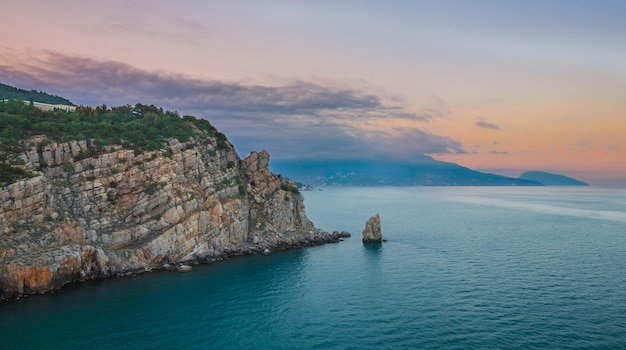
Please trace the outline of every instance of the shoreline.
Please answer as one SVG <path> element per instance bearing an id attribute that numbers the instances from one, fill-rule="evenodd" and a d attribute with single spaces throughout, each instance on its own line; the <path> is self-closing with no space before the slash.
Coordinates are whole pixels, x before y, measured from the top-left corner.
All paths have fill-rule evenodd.
<path id="1" fill-rule="evenodd" d="M 205 258 L 197 258 L 166 263 L 159 266 L 154 266 L 138 269 L 133 269 L 109 275 L 99 275 L 68 282 L 58 287 L 36 293 L 24 294 L 20 296 L 6 297 L 0 299 L 0 304 L 15 302 L 21 299 L 36 296 L 51 294 L 70 288 L 79 286 L 86 283 L 103 281 L 136 276 L 147 273 L 160 272 L 170 272 L 185 273 L 176 271 L 177 267 L 184 265 L 192 266 L 205 265 L 229 261 L 232 258 L 245 256 L 260 255 L 268 255 L 290 250 L 305 249 L 310 247 L 333 243 L 339 243 L 345 237 L 349 237 L 350 233 L 334 231 L 333 234 L 317 228 L 315 231 L 309 231 L 308 236 L 298 239 L 291 237 L 281 240 L 270 241 L 265 239 L 256 243 L 249 243 L 239 247 L 227 247 L 220 251 L 216 254 Z"/>

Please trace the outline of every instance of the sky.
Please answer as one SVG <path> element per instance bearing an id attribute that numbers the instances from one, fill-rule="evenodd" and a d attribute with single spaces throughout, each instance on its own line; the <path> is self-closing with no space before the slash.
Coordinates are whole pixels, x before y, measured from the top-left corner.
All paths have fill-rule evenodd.
<path id="1" fill-rule="evenodd" d="M 266 0 L 262 1 L 66 0 L 47 1 L 21 0 L 3 4 L 0 14 L 0 82 L 22 88 L 40 90 L 70 99 L 74 104 L 111 106 L 144 103 L 207 119 L 229 138 L 243 158 L 252 150 L 268 149 L 274 159 L 393 159 L 410 162 L 422 154 L 475 169 L 514 177 L 529 169 L 560 173 L 599 185 L 626 185 L 626 0 L 554 0 L 328 1 Z"/>

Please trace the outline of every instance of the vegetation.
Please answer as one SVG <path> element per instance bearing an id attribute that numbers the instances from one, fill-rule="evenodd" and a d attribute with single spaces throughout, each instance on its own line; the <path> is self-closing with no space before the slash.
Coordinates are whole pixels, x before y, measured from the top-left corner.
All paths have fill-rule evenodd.
<path id="1" fill-rule="evenodd" d="M 150 195 L 154 193 L 155 193 L 159 186 L 159 183 L 152 183 L 148 185 L 144 191 L 146 194 Z"/>
<path id="2" fill-rule="evenodd" d="M 65 161 L 61 163 L 61 167 L 65 173 L 72 174 L 74 169 L 72 164 L 68 161 Z"/>
<path id="3" fill-rule="evenodd" d="M 280 187 L 282 189 L 280 190 L 291 192 L 295 194 L 299 194 L 299 192 L 298 188 L 294 185 L 287 183 L 282 183 Z"/>
<path id="4" fill-rule="evenodd" d="M 23 178 L 33 177 L 34 175 L 32 172 L 26 171 L 20 168 L 14 167 L 8 164 L 0 163 L 0 186 L 11 183 Z"/>
<path id="5" fill-rule="evenodd" d="M 219 191 L 223 189 L 231 187 L 233 185 L 230 179 L 226 178 L 224 178 L 220 183 L 216 185 L 216 190 Z"/>
<path id="6" fill-rule="evenodd" d="M 216 137 L 218 148 L 229 148 L 226 137 L 215 129 L 208 121 L 190 116 L 180 117 L 177 112 L 165 111 L 152 105 L 137 104 L 133 108 L 129 105 L 110 108 L 104 105 L 95 108 L 82 106 L 77 108 L 75 112 L 55 111 L 42 111 L 20 100 L 0 101 L 0 186 L 13 182 L 29 174 L 14 165 L 19 165 L 19 154 L 24 150 L 21 140 L 37 135 L 45 135 L 44 143 L 61 142 L 72 140 L 87 140 L 91 148 L 89 153 L 81 155 L 83 158 L 95 155 L 102 146 L 115 144 L 134 149 L 137 154 L 142 152 L 163 149 L 166 139 L 173 138 L 185 142 L 197 135 L 201 137 Z M 164 155 L 171 156 L 166 150 Z"/>
<path id="7" fill-rule="evenodd" d="M 69 100 L 55 95 L 51 95 L 47 93 L 34 90 L 30 91 L 14 87 L 0 83 L 0 100 L 13 99 L 23 101 L 31 101 L 51 104 L 55 104 L 74 105 Z"/>
<path id="8" fill-rule="evenodd" d="M 156 150 L 162 148 L 164 141 L 169 138 L 175 138 L 182 142 L 186 142 L 201 130 L 206 132 L 210 136 L 216 136 L 220 140 L 219 133 L 208 121 L 189 116 L 181 117 L 175 112 L 165 111 L 152 105 L 148 106 L 139 104 L 134 107 L 127 105 L 108 109 L 106 105 L 95 107 L 78 107 L 76 111 L 69 113 L 62 111 L 43 111 L 18 101 L 0 103 L 0 135 L 2 142 L 14 145 L 21 138 L 37 135 L 45 135 L 48 139 L 59 142 L 71 140 L 93 140 L 96 145 L 121 144 L 143 150 Z"/>

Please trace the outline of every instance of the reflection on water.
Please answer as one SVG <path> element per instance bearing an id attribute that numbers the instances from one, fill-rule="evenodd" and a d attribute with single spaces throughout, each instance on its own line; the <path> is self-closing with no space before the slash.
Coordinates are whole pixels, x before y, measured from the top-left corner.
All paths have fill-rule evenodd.
<path id="1" fill-rule="evenodd" d="M 559 198 L 557 190 L 548 191 L 541 196 L 531 194 L 515 195 L 505 193 L 494 196 L 492 193 L 489 197 L 482 193 L 461 193 L 450 196 L 449 198 L 456 201 L 470 203 L 523 210 L 528 210 L 545 214 L 562 215 L 626 222 L 626 193 L 616 192 L 602 192 L 598 193 L 594 192 L 584 192 L 585 196 L 580 195 L 573 197 Z"/>
<path id="2" fill-rule="evenodd" d="M 366 243 L 368 244 L 363 244 L 363 250 L 367 253 L 368 257 L 372 257 L 375 258 L 380 256 L 380 255 L 383 251 L 383 243 Z"/>

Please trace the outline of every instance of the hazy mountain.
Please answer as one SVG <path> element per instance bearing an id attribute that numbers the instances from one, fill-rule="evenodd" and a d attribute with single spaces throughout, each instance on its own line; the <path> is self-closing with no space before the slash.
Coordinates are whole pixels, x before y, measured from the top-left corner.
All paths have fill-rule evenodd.
<path id="1" fill-rule="evenodd" d="M 456 164 L 438 161 L 428 156 L 423 155 L 411 163 L 405 162 L 378 160 L 273 160 L 270 165 L 272 171 L 296 181 L 315 186 L 328 185 L 375 186 L 383 185 L 410 186 L 418 185 L 425 186 L 542 186 L 538 181 L 519 179 L 479 172 Z"/>
<path id="2" fill-rule="evenodd" d="M 539 171 L 527 171 L 520 175 L 519 179 L 535 181 L 540 182 L 547 186 L 588 186 L 588 183 L 577 180 L 563 175 L 550 173 Z"/>

